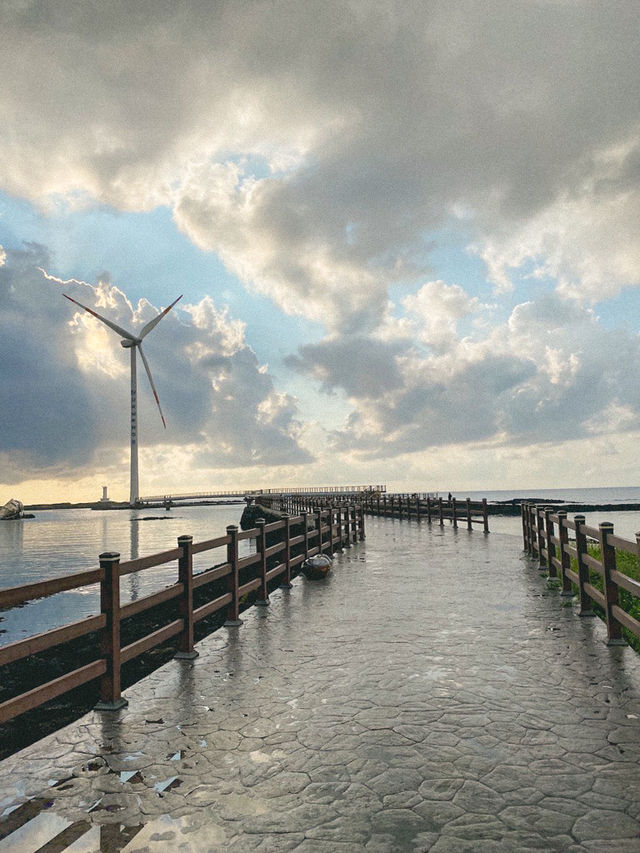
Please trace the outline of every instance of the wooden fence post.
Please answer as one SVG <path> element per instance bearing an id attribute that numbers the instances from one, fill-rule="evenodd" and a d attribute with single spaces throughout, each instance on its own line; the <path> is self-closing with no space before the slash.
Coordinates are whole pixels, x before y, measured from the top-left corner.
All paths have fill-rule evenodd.
<path id="1" fill-rule="evenodd" d="M 454 529 L 457 529 L 458 526 L 457 521 L 457 508 L 456 499 L 457 498 L 453 497 L 451 503 L 452 517 L 452 521 Z"/>
<path id="2" fill-rule="evenodd" d="M 612 607 L 618 604 L 618 586 L 612 578 L 610 574 L 616 570 L 616 560 L 615 547 L 608 543 L 608 534 L 613 534 L 614 525 L 610 522 L 599 523 L 601 555 L 604 576 L 603 583 L 606 602 L 607 645 L 611 646 L 628 645 L 622 636 L 622 624 L 615 618 Z"/>
<path id="3" fill-rule="evenodd" d="M 430 525 L 432 521 L 431 510 L 431 499 L 429 495 L 427 495 L 427 520 L 429 525 Z"/>
<path id="4" fill-rule="evenodd" d="M 546 530 L 544 526 L 544 521 L 543 508 L 537 505 L 536 508 L 536 514 L 538 534 L 538 560 L 541 567 L 545 567 L 545 560 L 543 552 L 545 548 L 545 540 Z"/>
<path id="5" fill-rule="evenodd" d="M 483 497 L 482 501 L 483 513 L 483 529 L 485 534 L 489 533 L 488 508 L 487 499 Z"/>
<path id="6" fill-rule="evenodd" d="M 105 552 L 99 556 L 100 566 L 104 573 L 100 586 L 100 612 L 106 616 L 106 624 L 100 635 L 100 652 L 106 663 L 106 671 L 101 678 L 100 687 L 100 699 L 94 708 L 98 710 L 118 710 L 129 703 L 122 697 L 120 678 L 121 674 L 120 617 L 120 576 L 119 572 L 120 554 L 116 552 Z"/>
<path id="7" fill-rule="evenodd" d="M 530 503 L 529 508 L 530 534 L 531 556 L 535 559 L 538 553 L 538 547 L 539 543 L 538 536 L 538 529 L 537 506 Z"/>
<path id="8" fill-rule="evenodd" d="M 351 547 L 351 520 L 349 510 L 349 505 L 345 501 L 342 505 L 344 512 L 344 524 L 345 546 L 347 548 Z"/>
<path id="9" fill-rule="evenodd" d="M 570 557 L 565 548 L 568 544 L 568 529 L 566 525 L 567 514 L 565 510 L 558 510 L 556 514 L 558 518 L 558 537 L 560 541 L 559 547 L 560 551 L 561 570 L 562 588 L 561 595 L 567 597 L 573 595 L 571 582 L 566 572 L 570 567 Z"/>
<path id="10" fill-rule="evenodd" d="M 583 555 L 587 553 L 587 536 L 579 529 L 585 522 L 585 515 L 574 515 L 579 583 L 579 592 L 580 606 L 579 615 L 585 617 L 596 616 L 592 609 L 592 601 L 584 589 L 584 584 L 589 582 L 589 575 L 588 568 L 584 562 Z"/>
<path id="11" fill-rule="evenodd" d="M 554 525 L 551 519 L 552 510 L 548 506 L 544 511 L 547 551 L 547 560 L 546 562 L 549 578 L 557 578 L 557 570 L 553 560 L 556 555 L 555 552 L 555 545 L 551 540 L 554 533 Z"/>
<path id="12" fill-rule="evenodd" d="M 339 503 L 335 506 L 336 518 L 336 550 L 342 553 L 343 547 L 343 540 L 344 536 L 343 527 L 343 504 Z"/>
<path id="13" fill-rule="evenodd" d="M 365 528 L 365 516 L 364 507 L 360 505 L 359 512 L 359 537 L 360 541 L 364 541 L 366 537 Z"/>
<path id="14" fill-rule="evenodd" d="M 256 604 L 258 606 L 268 606 L 270 603 L 268 592 L 267 580 L 266 535 L 265 527 L 266 521 L 263 517 L 256 520 L 256 527 L 259 531 L 256 540 L 256 548 L 261 557 L 260 562 L 260 571 L 261 583 Z"/>
<path id="15" fill-rule="evenodd" d="M 316 517 L 315 521 L 317 532 L 317 538 L 318 554 L 323 554 L 322 531 L 322 512 L 319 508 L 316 513 Z"/>
<path id="16" fill-rule="evenodd" d="M 304 548 L 305 562 L 309 556 L 309 540 L 308 517 L 309 513 L 307 510 L 303 510 L 301 513 L 303 519 L 304 531 Z"/>
<path id="17" fill-rule="evenodd" d="M 227 561 L 230 565 L 231 569 L 227 582 L 227 592 L 232 595 L 232 599 L 228 607 L 227 614 L 227 619 L 224 624 L 225 627 L 238 627 L 242 625 L 242 621 L 239 617 L 239 598 L 238 551 L 238 525 L 231 525 L 226 528 L 230 540 L 227 546 Z"/>
<path id="18" fill-rule="evenodd" d="M 179 613 L 183 621 L 183 630 L 178 639 L 178 650 L 174 657 L 178 659 L 195 659 L 199 654 L 194 648 L 193 588 L 193 557 L 192 550 L 193 536 L 184 535 L 177 538 L 178 546 L 182 551 L 178 564 L 178 580 L 183 586 L 183 592 L 179 602 Z"/>
<path id="19" fill-rule="evenodd" d="M 472 530 L 472 524 L 471 505 L 471 501 L 469 497 L 467 497 L 466 502 L 467 527 L 468 530 Z"/>
<path id="20" fill-rule="evenodd" d="M 419 523 L 421 519 L 421 510 L 420 497 L 419 493 L 416 493 L 416 519 Z"/>
<path id="21" fill-rule="evenodd" d="M 524 501 L 521 505 L 521 520 L 523 540 L 523 549 L 529 553 L 530 549 L 528 531 L 527 518 L 528 504 Z"/>
<path id="22" fill-rule="evenodd" d="M 285 523 L 284 534 L 285 547 L 284 551 L 285 565 L 285 575 L 284 579 L 280 585 L 281 589 L 292 589 L 291 576 L 291 548 L 290 543 L 291 535 L 290 516 L 286 515 L 284 519 Z"/>
<path id="23" fill-rule="evenodd" d="M 440 498 L 438 498 L 439 514 L 439 522 L 440 526 L 444 526 L 443 507 L 443 500 L 440 496 Z"/>

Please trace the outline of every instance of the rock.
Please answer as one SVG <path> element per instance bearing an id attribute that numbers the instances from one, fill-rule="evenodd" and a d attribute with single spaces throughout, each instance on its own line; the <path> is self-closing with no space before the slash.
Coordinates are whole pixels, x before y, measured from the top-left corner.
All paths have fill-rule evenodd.
<path id="1" fill-rule="evenodd" d="M 16 499 L 11 498 L 4 506 L 0 507 L 0 520 L 8 520 L 21 518 L 23 511 L 23 503 Z"/>

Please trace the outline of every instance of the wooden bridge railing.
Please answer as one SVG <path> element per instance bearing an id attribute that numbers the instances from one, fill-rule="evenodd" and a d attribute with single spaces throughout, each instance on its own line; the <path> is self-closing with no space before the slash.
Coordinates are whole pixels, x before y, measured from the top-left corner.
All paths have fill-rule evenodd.
<path id="1" fill-rule="evenodd" d="M 339 498 L 328 496 L 299 495 L 292 493 L 284 493 L 260 497 L 260 503 L 281 510 L 291 512 L 299 511 L 303 508 L 314 509 L 321 507 L 343 507 L 347 511 L 358 514 L 363 517 L 365 513 L 376 515 L 420 520 L 424 519 L 429 523 L 436 520 L 441 526 L 446 521 L 450 521 L 454 528 L 464 525 L 471 531 L 473 524 L 482 524 L 485 533 L 489 532 L 487 499 L 474 503 L 468 498 L 462 502 L 455 498 L 447 499 L 433 497 L 427 494 L 407 493 L 399 494 L 363 492 L 357 496 L 357 505 L 346 504 Z"/>
<path id="2" fill-rule="evenodd" d="M 447 499 L 425 495 L 403 493 L 405 494 L 390 494 L 364 495 L 362 499 L 365 512 L 376 515 L 421 520 L 425 520 L 429 523 L 436 522 L 442 526 L 448 520 L 455 529 L 464 524 L 470 531 L 474 524 L 481 524 L 485 533 L 489 532 L 487 499 L 473 503 L 469 498 L 461 500 L 455 498 Z"/>
<path id="3" fill-rule="evenodd" d="M 100 613 L 0 647 L 0 685 L 6 668 L 32 655 L 44 653 L 96 632 L 95 659 L 55 679 L 13 696 L 0 704 L 0 723 L 5 722 L 95 679 L 100 679 L 98 710 L 115 710 L 127 704 L 121 693 L 121 671 L 124 664 L 172 638 L 177 637 L 177 658 L 194 658 L 198 654 L 194 647 L 194 624 L 219 611 L 224 611 L 227 626 L 240 626 L 240 603 L 244 596 L 255 592 L 257 605 L 268 605 L 269 586 L 279 579 L 281 587 L 291 587 L 292 572 L 311 556 L 339 551 L 364 537 L 363 518 L 338 508 L 322 508 L 269 523 L 259 518 L 255 528 L 241 532 L 235 524 L 227 527 L 225 535 L 197 543 L 189 536 L 179 536 L 176 549 L 121 563 L 119 553 L 109 552 L 101 554 L 99 568 L 54 579 L 0 590 L 0 610 L 18 606 L 32 600 L 100 583 Z M 172 563 L 177 563 L 177 582 L 159 591 L 123 605 L 120 601 L 120 579 L 127 574 L 144 571 Z M 123 647 L 121 643 L 122 622 L 171 601 L 175 602 L 172 617 L 166 624 Z M 193 556 L 226 547 L 226 562 L 196 573 L 193 568 Z M 254 540 L 255 552 L 239 557 L 239 542 Z M 204 602 L 194 607 L 194 592 L 206 588 Z"/>
<path id="4" fill-rule="evenodd" d="M 575 515 L 573 521 L 567 519 L 567 511 L 526 503 L 521 506 L 524 549 L 546 569 L 550 578 L 556 578 L 560 581 L 563 595 L 573 596 L 575 588 L 579 597 L 579 616 L 594 616 L 593 604 L 598 605 L 604 612 L 607 629 L 607 641 L 609 645 L 625 644 L 622 629 L 626 629 L 640 639 L 640 621 L 621 606 L 621 591 L 628 593 L 631 601 L 630 610 L 640 598 L 640 581 L 618 570 L 620 552 L 640 557 L 640 534 L 636 534 L 636 542 L 631 542 L 614 534 L 614 525 L 609 522 L 601 522 L 597 528 L 586 525 L 584 515 Z M 599 580 L 600 590 L 593 582 L 592 571 Z"/>

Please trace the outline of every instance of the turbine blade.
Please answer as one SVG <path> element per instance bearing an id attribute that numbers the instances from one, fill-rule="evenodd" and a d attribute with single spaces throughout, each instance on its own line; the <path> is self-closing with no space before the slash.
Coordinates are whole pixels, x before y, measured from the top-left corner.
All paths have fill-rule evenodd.
<path id="1" fill-rule="evenodd" d="M 159 399 L 152 377 L 149 365 L 142 349 L 141 344 L 137 344 L 138 348 L 154 395 L 165 430 L 166 428 L 166 424 L 164 416 L 161 408 Z"/>
<path id="2" fill-rule="evenodd" d="M 92 309 L 80 303 L 71 297 L 63 293 L 63 296 L 98 319 L 117 333 L 129 340 L 134 341 L 138 340 L 134 335 L 106 318 L 100 315 Z"/>
<path id="3" fill-rule="evenodd" d="M 139 340 L 142 340 L 160 321 L 182 297 L 181 295 L 165 309 L 145 325 L 139 334 Z"/>

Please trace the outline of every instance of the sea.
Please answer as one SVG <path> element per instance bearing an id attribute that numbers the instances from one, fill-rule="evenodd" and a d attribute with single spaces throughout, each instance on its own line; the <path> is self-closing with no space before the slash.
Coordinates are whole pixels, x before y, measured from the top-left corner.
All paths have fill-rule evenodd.
<path id="1" fill-rule="evenodd" d="M 87 509 L 45 510 L 35 512 L 35 518 L 0 522 L 0 589 L 53 578 L 98 567 L 100 552 L 120 552 L 122 562 L 176 547 L 178 536 L 191 535 L 196 542 L 224 535 L 228 525 L 239 524 L 244 504 L 190 507 L 175 507 L 169 511 L 158 509 L 95 511 Z M 99 605 L 99 589 L 97 584 L 77 590 L 68 591 L 0 612 L 0 646 L 97 613 Z M 516 498 L 530 498 L 542 502 L 566 502 L 599 505 L 640 503 L 640 487 L 608 488 L 598 489 L 556 489 L 478 492 L 451 492 L 456 498 L 478 500 L 484 497 L 491 502 L 507 501 Z M 176 581 L 177 566 L 175 562 L 167 566 L 127 575 L 121 580 L 121 602 L 125 603 L 159 590 Z M 595 526 L 602 521 L 613 521 L 616 534 L 635 542 L 635 531 L 640 531 L 640 511 L 585 512 L 587 524 Z M 491 533 L 521 537 L 521 524 L 519 516 L 490 515 Z M 225 548 L 196 555 L 193 568 L 196 572 L 225 561 Z M 241 544 L 241 554 L 247 553 L 252 544 L 244 540 Z"/>
<path id="2" fill-rule="evenodd" d="M 622 504 L 640 504 L 640 487 L 605 487 L 599 488 L 499 490 L 480 492 L 451 492 L 452 496 L 461 499 L 471 498 L 472 502 L 486 498 L 490 503 L 505 502 L 514 499 L 531 499 L 536 502 L 561 507 L 562 503 L 600 506 Z M 640 531 L 640 511 L 623 511 L 607 510 L 580 513 L 585 516 L 586 524 L 595 527 L 601 522 L 606 521 L 613 523 L 616 534 L 634 542 L 636 531 Z M 497 533 L 521 536 L 521 522 L 519 516 L 508 516 L 490 515 L 490 531 Z"/>

